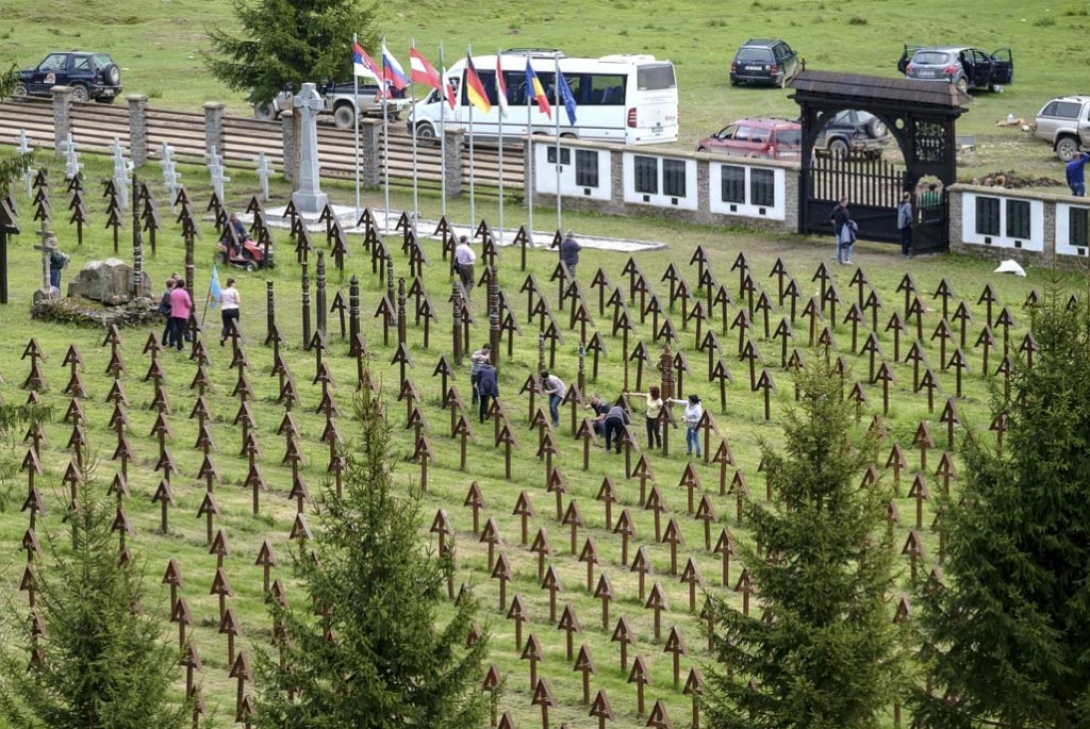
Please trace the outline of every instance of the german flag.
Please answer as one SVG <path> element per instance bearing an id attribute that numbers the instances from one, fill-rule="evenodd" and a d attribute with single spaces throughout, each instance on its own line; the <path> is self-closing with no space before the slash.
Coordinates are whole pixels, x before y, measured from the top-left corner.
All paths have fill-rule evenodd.
<path id="1" fill-rule="evenodd" d="M 467 54 L 467 63 L 465 75 L 465 87 L 469 101 L 480 111 L 484 113 L 490 112 L 492 107 L 487 94 L 474 65 L 471 57 Z"/>

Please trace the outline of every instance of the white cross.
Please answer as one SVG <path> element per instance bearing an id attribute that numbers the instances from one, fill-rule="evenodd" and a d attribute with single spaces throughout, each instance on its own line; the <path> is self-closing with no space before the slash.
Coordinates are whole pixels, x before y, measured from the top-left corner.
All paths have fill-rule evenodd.
<path id="1" fill-rule="evenodd" d="M 29 145 L 25 129 L 21 129 L 18 136 L 18 144 L 16 150 L 21 156 L 25 155 L 31 152 L 32 150 Z"/>
<path id="2" fill-rule="evenodd" d="M 262 198 L 264 202 L 270 201 L 269 188 L 269 178 L 275 171 L 270 165 L 265 153 L 262 151 L 257 159 L 257 172 L 262 193 Z"/>

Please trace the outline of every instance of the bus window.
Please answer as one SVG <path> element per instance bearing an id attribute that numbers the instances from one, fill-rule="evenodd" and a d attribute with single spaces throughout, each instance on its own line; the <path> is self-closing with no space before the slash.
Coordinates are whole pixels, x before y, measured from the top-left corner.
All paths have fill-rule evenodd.
<path id="1" fill-rule="evenodd" d="M 623 106 L 625 102 L 625 85 L 626 77 L 622 75 L 599 75 L 595 74 L 586 76 L 586 81 L 589 82 L 589 91 L 582 103 L 588 105 L 608 105 Z"/>
<path id="2" fill-rule="evenodd" d="M 673 64 L 640 66 L 637 71 L 637 85 L 639 91 L 648 91 L 672 89 L 676 87 Z"/>
<path id="3" fill-rule="evenodd" d="M 478 68 L 477 73 L 490 104 L 494 106 L 498 104 L 495 81 L 495 70 L 483 70 Z M 462 105 L 467 106 L 471 104 L 467 92 L 464 87 L 461 100 Z"/>

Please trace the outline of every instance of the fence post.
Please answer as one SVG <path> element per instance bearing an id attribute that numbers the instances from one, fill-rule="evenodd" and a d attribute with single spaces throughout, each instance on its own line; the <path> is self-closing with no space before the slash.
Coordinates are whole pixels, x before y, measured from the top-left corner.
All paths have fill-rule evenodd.
<path id="1" fill-rule="evenodd" d="M 66 86 L 55 86 L 51 88 L 53 104 L 54 130 L 54 156 L 64 158 L 64 147 L 67 141 L 68 134 L 72 132 L 71 121 L 72 89 Z"/>
<path id="2" fill-rule="evenodd" d="M 204 106 L 205 118 L 205 151 L 207 156 L 215 146 L 216 153 L 222 157 L 225 153 L 225 137 L 223 124 L 224 106 L 223 102 L 206 102 Z"/>
<path id="3" fill-rule="evenodd" d="M 147 163 L 148 159 L 147 114 L 146 116 L 148 96 L 144 95 L 135 94 L 127 96 L 129 108 L 130 142 L 130 154 L 134 166 L 140 167 Z"/>
<path id="4" fill-rule="evenodd" d="M 360 119 L 360 126 L 361 185 L 366 188 L 376 188 L 382 185 L 383 155 L 381 133 L 382 126 L 380 121 L 373 119 Z"/>
<path id="5" fill-rule="evenodd" d="M 286 181 L 293 182 L 295 175 L 295 141 L 293 117 L 293 112 L 290 108 L 281 112 L 283 163 L 283 176 Z"/>
<path id="6" fill-rule="evenodd" d="M 463 191 L 463 153 L 464 129 L 446 128 L 445 133 L 445 154 L 446 190 L 448 195 L 454 197 L 460 196 Z"/>

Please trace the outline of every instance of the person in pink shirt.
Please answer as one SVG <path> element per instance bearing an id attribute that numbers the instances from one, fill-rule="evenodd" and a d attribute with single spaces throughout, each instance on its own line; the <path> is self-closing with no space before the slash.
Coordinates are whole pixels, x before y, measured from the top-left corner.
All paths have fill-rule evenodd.
<path id="1" fill-rule="evenodd" d="M 178 280 L 170 294 L 171 318 L 172 325 L 168 347 L 173 344 L 179 351 L 183 349 L 183 335 L 192 311 L 192 300 L 186 289 L 184 280 Z"/>

